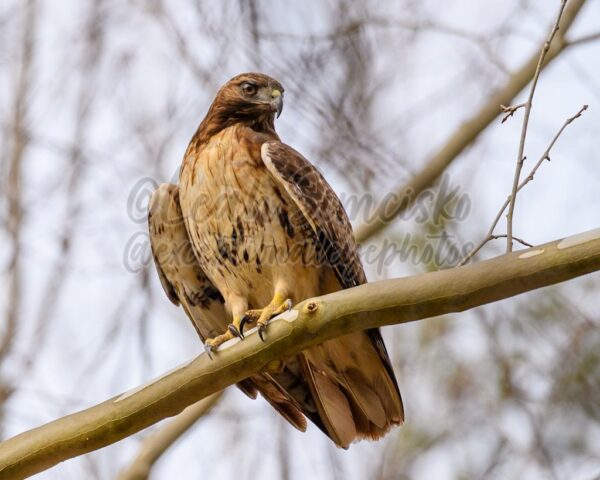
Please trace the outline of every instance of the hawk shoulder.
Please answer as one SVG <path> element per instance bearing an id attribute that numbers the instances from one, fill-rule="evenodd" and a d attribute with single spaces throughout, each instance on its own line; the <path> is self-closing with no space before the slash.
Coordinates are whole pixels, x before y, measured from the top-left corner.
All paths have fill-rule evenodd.
<path id="1" fill-rule="evenodd" d="M 321 173 L 299 153 L 291 147 L 279 141 L 269 141 L 262 144 L 261 155 L 263 162 L 271 174 L 285 189 L 292 198 L 310 225 L 316 238 L 320 254 L 333 269 L 342 288 L 349 288 L 365 283 L 366 279 L 358 253 L 351 224 L 341 202 Z"/>

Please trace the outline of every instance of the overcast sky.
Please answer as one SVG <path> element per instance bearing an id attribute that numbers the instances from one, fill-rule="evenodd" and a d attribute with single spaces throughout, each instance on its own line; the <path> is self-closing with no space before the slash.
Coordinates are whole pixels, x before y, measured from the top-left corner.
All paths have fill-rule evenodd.
<path id="1" fill-rule="evenodd" d="M 2 363 L 2 375 L 19 387 L 8 402 L 3 435 L 7 437 L 111 397 L 192 358 L 203 349 L 182 311 L 172 306 L 160 288 L 153 266 L 141 264 L 131 246 L 145 243 L 144 190 L 150 182 L 175 181 L 184 150 L 219 86 L 237 73 L 258 70 L 274 76 L 286 87 L 284 112 L 276 125 L 281 138 L 317 165 L 342 197 L 367 194 L 377 200 L 419 170 L 457 127 L 540 46 L 557 11 L 558 1 L 454 2 L 375 1 L 351 2 L 342 10 L 335 1 L 257 2 L 260 42 L 253 40 L 242 1 L 188 2 L 103 1 L 95 12 L 92 2 L 38 2 L 34 58 L 26 112 L 29 143 L 24 156 L 22 261 L 24 286 L 14 353 Z M 565 131 L 535 179 L 518 198 L 514 233 L 534 245 L 598 227 L 600 216 L 600 78 L 600 40 L 572 48 L 543 72 L 535 97 L 526 146 L 526 172 L 536 162 L 564 121 L 587 103 L 590 108 Z M 292 478 L 331 478 L 331 468 L 338 468 L 339 478 L 373 479 L 387 448 L 405 448 L 397 431 L 378 443 L 364 442 L 339 451 L 315 427 L 303 434 L 292 429 L 261 400 L 251 401 L 233 387 L 213 412 L 158 463 L 153 478 L 202 479 L 282 478 L 280 456 L 287 455 Z M 468 213 L 448 227 L 456 246 L 481 240 L 511 188 L 523 112 L 505 123 L 495 122 L 448 168 L 448 182 L 466 198 Z M 395 361 L 407 411 L 407 429 L 425 429 L 441 423 L 460 429 L 438 396 L 428 362 L 414 343 L 423 335 L 421 324 L 385 328 L 384 334 Z M 24 2 L 6 0 L 0 4 L 0 119 L 2 127 L 2 171 L 6 170 L 15 89 L 25 17 Z M 468 471 L 475 455 L 487 451 L 485 419 L 479 432 L 453 448 L 430 449 L 411 464 L 406 478 L 453 479 Z M 135 455 L 142 434 L 82 458 L 71 460 L 35 477 L 41 479 L 110 478 Z M 450 317 L 455 324 L 452 340 L 444 346 L 475 362 L 487 355 L 475 324 L 482 313 L 466 313 Z M 342 61 L 352 48 L 327 39 L 335 26 L 366 18 L 375 19 L 359 33 L 364 46 L 355 59 Z M 600 302 L 590 287 L 599 285 L 597 275 L 573 281 L 566 290 L 571 300 L 597 319 Z M 434 243 L 414 214 L 401 220 L 380 237 Z M 570 39 L 600 31 L 600 1 L 589 0 L 569 33 Z M 385 267 L 366 265 L 370 280 L 425 271 L 423 264 L 395 262 Z M 566 461 L 556 468 L 573 479 L 588 480 L 600 470 L 600 450 L 595 458 L 576 466 Z M 495 419 L 510 440 L 526 445 L 530 440 L 518 413 Z M 332 102 L 348 93 L 344 111 L 361 127 L 352 135 L 339 133 L 339 118 L 331 113 Z M 545 471 L 516 460 L 504 478 L 547 479 Z M 503 240 L 486 248 L 481 259 L 503 252 Z M 514 314 L 519 302 L 502 302 L 503 315 Z M 355 85 L 348 82 L 350 66 L 363 72 Z M 0 266 L 9 261 L 10 249 L 0 253 Z M 400 478 L 394 471 L 377 471 L 384 478 Z M 33 350 L 35 360 L 29 371 L 23 367 Z M 0 280 L 0 292 L 8 292 L 6 274 Z M 43 344 L 34 343 L 41 325 Z M 10 243 L 3 227 L 0 242 Z M 3 310 L 9 299 L 0 295 Z"/>

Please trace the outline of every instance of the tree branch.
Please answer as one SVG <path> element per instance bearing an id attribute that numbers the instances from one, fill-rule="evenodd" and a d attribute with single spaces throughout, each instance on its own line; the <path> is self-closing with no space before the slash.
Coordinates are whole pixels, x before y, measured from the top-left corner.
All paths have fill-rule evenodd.
<path id="1" fill-rule="evenodd" d="M 218 392 L 188 407 L 165 426 L 144 440 L 138 453 L 132 463 L 119 474 L 118 480 L 147 480 L 154 465 L 165 452 L 170 447 L 201 418 L 208 414 L 216 404 L 221 397 L 223 392 Z"/>
<path id="2" fill-rule="evenodd" d="M 507 243 L 506 251 L 511 252 L 513 248 L 513 219 L 518 186 L 519 186 L 520 176 L 525 158 L 524 151 L 528 127 L 529 119 L 533 103 L 533 99 L 544 61 L 554 38 L 559 29 L 559 25 L 567 0 L 561 0 L 561 4 L 559 10 L 556 20 L 540 53 L 539 58 L 533 78 L 527 100 L 524 107 L 525 111 L 524 113 L 515 170 L 511 192 L 509 207 L 507 215 L 507 233 L 506 237 Z"/>
<path id="3" fill-rule="evenodd" d="M 387 196 L 376 208 L 367 221 L 356 229 L 355 236 L 358 243 L 362 243 L 372 236 L 384 229 L 394 218 L 405 210 L 411 205 L 421 192 L 433 184 L 457 156 L 468 146 L 497 118 L 500 112 L 501 105 L 511 105 L 513 99 L 529 84 L 535 73 L 539 58 L 539 52 L 543 48 L 543 44 L 536 49 L 534 54 L 516 71 L 509 77 L 505 85 L 494 94 L 490 95 L 489 99 L 475 115 L 463 123 L 451 136 L 444 146 L 426 163 L 425 167 L 404 185 L 396 190 L 391 196 Z M 557 38 L 548 51 L 542 68 L 544 68 L 570 45 L 564 37 L 583 6 L 586 0 L 570 0 L 564 11 L 559 25 L 560 29 Z"/>
<path id="4" fill-rule="evenodd" d="M 116 442 L 143 429 L 164 418 L 175 415 L 189 405 L 255 373 L 277 358 L 296 354 L 305 349 L 335 337 L 364 329 L 408 322 L 433 316 L 462 311 L 600 270 L 600 227 L 598 229 L 530 249 L 508 254 L 477 264 L 414 276 L 372 283 L 304 301 L 270 323 L 265 344 L 250 330 L 244 342 L 236 339 L 226 343 L 211 361 L 205 353 L 185 365 L 145 385 L 95 406 L 18 435 L 0 444 L 0 478 L 22 478 L 40 472 L 60 462 Z"/>
<path id="5" fill-rule="evenodd" d="M 6 229 L 12 245 L 12 251 L 9 258 L 8 267 L 7 303 L 2 337 L 0 339 L 0 363 L 10 354 L 18 330 L 22 299 L 22 232 L 24 217 L 24 211 L 22 186 L 23 182 L 24 159 L 29 142 L 26 131 L 32 80 L 32 71 L 34 67 L 36 52 L 36 30 L 38 10 L 37 2 L 31 0 L 27 2 L 25 19 L 22 28 L 22 45 L 21 60 L 16 75 L 13 110 L 12 136 L 13 140 L 10 152 L 7 156 L 8 170 L 6 184 L 2 186 L 7 198 L 7 211 Z"/>
<path id="6" fill-rule="evenodd" d="M 526 186 L 529 182 L 533 180 L 537 171 L 545 160 L 550 161 L 550 153 L 555 144 L 564 131 L 575 119 L 579 118 L 588 107 L 588 105 L 583 105 L 575 115 L 567 119 L 555 135 L 544 152 L 525 179 L 519 184 L 516 190 L 517 193 Z M 461 266 L 465 264 L 485 246 L 489 242 L 498 238 L 506 238 L 507 234 L 501 235 L 494 235 L 494 231 L 502 215 L 511 201 L 512 195 L 509 195 L 498 212 L 492 224 L 487 233 L 486 237 L 461 260 L 457 266 Z M 530 247 L 532 246 L 523 241 L 523 240 L 513 236 L 513 240 Z"/>
<path id="7" fill-rule="evenodd" d="M 587 35 L 574 39 L 568 41 L 568 46 L 582 45 L 583 44 L 593 42 L 599 40 L 600 40 L 600 32 L 598 32 L 591 34 Z"/>

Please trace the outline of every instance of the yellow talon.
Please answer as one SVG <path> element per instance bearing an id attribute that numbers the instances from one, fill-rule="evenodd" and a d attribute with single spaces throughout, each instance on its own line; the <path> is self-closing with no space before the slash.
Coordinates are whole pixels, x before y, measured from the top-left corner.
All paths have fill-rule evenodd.
<path id="1" fill-rule="evenodd" d="M 259 336 L 263 342 L 265 337 L 263 337 L 268 321 L 272 318 L 282 313 L 291 309 L 292 303 L 290 299 L 279 293 L 276 292 L 271 302 L 264 309 L 250 310 L 246 312 L 241 321 L 241 327 L 240 331 L 242 335 L 245 324 L 256 322 L 258 329 Z"/>

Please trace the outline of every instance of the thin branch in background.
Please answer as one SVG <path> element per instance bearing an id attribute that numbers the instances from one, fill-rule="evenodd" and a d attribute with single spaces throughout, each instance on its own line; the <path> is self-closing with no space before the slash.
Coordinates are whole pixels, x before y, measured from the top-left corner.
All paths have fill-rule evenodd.
<path id="1" fill-rule="evenodd" d="M 600 40 L 600 32 L 596 32 L 596 33 L 585 35 L 575 39 L 567 41 L 567 44 L 570 46 L 582 45 L 583 44 L 593 42 L 599 40 Z"/>
<path id="2" fill-rule="evenodd" d="M 513 222 L 514 212 L 521 171 L 525 160 L 524 151 L 530 114 L 532 109 L 533 99 L 539 78 L 545 59 L 555 35 L 559 29 L 559 25 L 567 0 L 561 0 L 559 11 L 555 22 L 539 56 L 539 58 L 527 100 L 525 103 L 525 107 L 516 165 L 507 217 L 507 245 L 506 249 L 507 253 L 512 251 L 513 245 Z"/>
<path id="3" fill-rule="evenodd" d="M 287 423 L 282 419 L 278 419 L 277 445 L 278 445 L 277 451 L 279 467 L 280 469 L 278 478 L 281 480 L 291 480 L 291 475 L 290 468 L 291 462 L 289 445 L 289 431 Z"/>
<path id="4" fill-rule="evenodd" d="M 501 72 L 508 73 L 508 68 L 489 44 L 490 40 L 489 31 L 482 35 L 444 23 L 427 19 L 420 19 L 415 21 L 408 19 L 374 17 L 370 15 L 365 18 L 353 18 L 349 21 L 342 18 L 338 25 L 328 32 L 308 35 L 277 31 L 261 31 L 261 37 L 271 40 L 295 40 L 303 42 L 308 41 L 312 43 L 323 42 L 338 42 L 346 37 L 354 35 L 362 30 L 371 29 L 397 29 L 416 34 L 423 33 L 433 33 L 455 37 L 463 40 L 482 50 L 487 57 Z M 345 9 L 338 9 L 333 11 L 343 13 Z"/>
<path id="5" fill-rule="evenodd" d="M 149 343 L 148 332 L 149 323 L 151 318 L 150 314 L 152 303 L 153 293 L 150 287 L 150 281 L 149 277 L 150 271 L 149 267 L 145 267 L 138 273 L 137 277 L 139 280 L 139 295 L 142 297 L 141 306 L 136 322 L 139 329 L 139 334 L 137 337 L 140 343 L 140 350 L 143 360 L 142 364 L 144 369 L 144 376 L 149 376 L 153 370 L 153 360 Z"/>
<path id="6" fill-rule="evenodd" d="M 32 75 L 36 51 L 37 1 L 28 0 L 25 10 L 25 17 L 22 28 L 22 53 L 15 81 L 12 130 L 12 148 L 8 156 L 8 172 L 6 192 L 8 210 L 6 221 L 6 228 L 11 243 L 12 251 L 9 257 L 6 305 L 2 337 L 0 341 L 0 363 L 5 362 L 13 349 L 19 326 L 22 302 L 23 273 L 22 268 L 22 234 L 24 219 L 23 192 L 24 159 L 29 140 L 26 134 L 26 123 L 31 91 Z M 0 378 L 0 428 L 4 427 L 4 415 L 6 403 L 15 390 L 11 379 Z"/>
<path id="7" fill-rule="evenodd" d="M 102 480 L 106 478 L 106 476 L 102 475 L 100 465 L 97 459 L 92 456 L 84 456 L 84 462 L 85 476 L 86 480 Z"/>
<path id="8" fill-rule="evenodd" d="M 262 38 L 259 32 L 259 10 L 256 0 L 239 0 L 239 4 L 243 21 L 249 33 L 251 40 L 249 46 L 246 50 L 255 69 L 260 68 L 262 63 L 261 46 L 261 42 Z"/>
<path id="9" fill-rule="evenodd" d="M 187 64 L 193 74 L 197 79 L 200 84 L 209 87 L 215 84 L 213 72 L 213 67 L 204 67 L 194 53 L 194 51 L 190 51 L 190 45 L 186 38 L 186 34 L 179 27 L 173 18 L 163 10 L 162 6 L 159 8 L 150 10 L 150 14 L 157 22 L 164 31 L 168 40 L 174 44 L 174 47 L 181 60 Z"/>
<path id="10" fill-rule="evenodd" d="M 4 333 L 0 342 L 0 361 L 4 360 L 12 348 L 14 338 L 16 334 L 20 310 L 22 281 L 21 274 L 21 234 L 23 219 L 22 190 L 23 164 L 28 141 L 26 134 L 26 119 L 29 96 L 31 92 L 32 72 L 35 55 L 37 4 L 36 0 L 29 0 L 27 4 L 23 29 L 21 60 L 15 81 L 15 90 L 13 110 L 12 135 L 12 149 L 9 155 L 8 177 L 6 184 L 6 192 L 8 207 L 7 228 L 12 245 L 12 250 L 8 267 L 8 284 L 7 307 L 5 315 Z"/>
<path id="11" fill-rule="evenodd" d="M 147 480 L 150 476 L 151 471 L 155 464 L 174 443 L 178 440 L 192 427 L 201 419 L 207 416 L 222 396 L 222 391 L 207 397 L 188 407 L 182 412 L 174 418 L 166 425 L 144 439 L 137 454 L 129 466 L 122 470 L 118 477 L 118 480 Z"/>
<path id="12" fill-rule="evenodd" d="M 500 438 L 490 457 L 490 459 L 486 468 L 482 473 L 478 480 L 487 480 L 495 477 L 495 471 L 502 463 L 503 457 L 505 457 L 507 448 L 508 441 L 504 438 Z"/>
<path id="13" fill-rule="evenodd" d="M 550 152 L 558 139 L 564 131 L 571 123 L 582 115 L 584 111 L 588 110 L 588 105 L 583 105 L 576 114 L 566 120 L 563 124 L 559 130 L 555 135 L 546 149 L 527 177 L 518 185 L 517 192 L 521 190 L 526 184 L 533 180 L 536 173 L 539 168 L 545 160 L 550 161 Z"/>
<path id="14" fill-rule="evenodd" d="M 533 440 L 530 453 L 538 462 L 540 466 L 546 470 L 549 479 L 554 480 L 559 480 L 554 463 L 553 455 L 549 450 L 546 444 L 542 430 L 543 425 L 547 423 L 549 419 L 545 418 L 549 413 L 548 410 L 537 415 L 526 402 L 517 398 L 516 400 L 519 405 L 528 418 L 533 434 Z"/>
<path id="15" fill-rule="evenodd" d="M 97 91 L 98 78 L 98 68 L 101 61 L 104 48 L 103 19 L 101 11 L 103 2 L 93 2 L 86 24 L 86 43 L 80 54 L 82 72 L 76 104 L 76 119 L 72 145 L 68 160 L 70 168 L 66 189 L 66 210 L 60 236 L 61 251 L 51 269 L 51 274 L 43 290 L 36 317 L 33 337 L 30 343 L 35 347 L 29 350 L 24 360 L 24 371 L 28 371 L 32 366 L 41 349 L 52 322 L 63 291 L 63 286 L 68 277 L 73 246 L 82 207 L 80 199 L 80 187 L 86 172 L 86 164 L 83 153 L 88 142 L 94 97 L 89 93 Z"/>
<path id="16" fill-rule="evenodd" d="M 566 120 L 553 138 L 544 152 L 525 179 L 521 181 L 516 190 L 518 192 L 534 179 L 536 173 L 545 160 L 550 161 L 550 153 L 555 144 L 564 131 L 572 122 L 578 118 L 588 109 L 588 105 L 583 105 L 576 114 Z M 488 232 L 483 240 L 461 260 L 457 266 L 461 266 L 465 264 L 489 242 L 498 238 L 506 238 L 508 235 L 494 235 L 494 231 L 503 213 L 509 205 L 512 196 L 509 196 L 506 200 L 497 214 Z M 527 246 L 532 246 L 520 239 L 513 237 L 513 239 Z"/>
<path id="17" fill-rule="evenodd" d="M 513 239 L 522 245 L 529 248 L 535 246 L 529 243 L 524 240 L 517 237 L 513 237 Z M 501 234 L 497 235 L 492 235 L 490 239 L 490 240 L 494 240 L 502 238 L 506 238 L 507 234 Z"/>
<path id="18" fill-rule="evenodd" d="M 150 375 L 153 370 L 153 358 L 149 333 L 150 323 L 153 319 L 152 313 L 154 302 L 154 294 L 152 290 L 150 278 L 153 273 L 153 267 L 146 265 L 136 274 L 136 278 L 138 287 L 137 291 L 128 293 L 128 298 L 141 298 L 139 310 L 134 321 L 138 329 L 139 351 L 141 355 L 143 370 L 142 374 L 146 377 Z M 150 164 L 148 170 L 150 177 L 156 179 L 164 179 L 166 166 L 168 159 L 166 153 L 168 144 L 172 139 L 174 131 L 170 130 L 162 135 L 156 134 L 154 129 L 138 120 L 134 120 L 131 135 L 139 144 L 142 149 L 144 158 Z M 168 110 L 159 114 L 160 118 L 169 114 Z M 119 318 L 118 313 L 111 318 Z M 167 178 L 171 176 L 173 172 L 169 172 Z"/>
<path id="19" fill-rule="evenodd" d="M 374 92 L 383 86 L 380 80 L 374 79 L 373 48 L 361 25 L 361 21 L 352 21 L 353 28 L 349 29 L 348 34 L 333 38 L 332 47 L 332 56 L 339 58 L 339 67 L 343 73 L 340 77 L 336 85 L 316 107 L 320 114 L 320 124 L 319 128 L 322 133 L 317 149 L 317 157 L 337 170 L 355 189 L 369 187 L 374 176 L 374 168 L 382 162 L 363 162 L 357 161 L 356 155 L 363 155 L 368 158 L 378 158 L 373 148 L 375 135 L 370 131 L 372 123 L 372 100 Z M 339 24 L 341 29 L 355 15 L 346 8 L 345 2 L 339 0 L 333 19 L 334 25 Z M 370 142 L 363 143 L 364 138 L 370 138 Z"/>
<path id="20" fill-rule="evenodd" d="M 332 480 L 344 480 L 348 478 L 348 474 L 345 470 L 344 465 L 339 460 L 337 456 L 337 448 L 333 446 L 329 443 L 323 448 L 327 453 L 329 468 L 329 474 L 328 478 Z"/>
<path id="21" fill-rule="evenodd" d="M 502 118 L 501 123 L 505 123 L 505 121 L 512 117 L 517 110 L 526 106 L 523 102 L 521 104 L 510 106 L 501 105 L 501 111 L 507 114 Z"/>
<path id="22" fill-rule="evenodd" d="M 81 389 L 82 385 L 94 378 L 94 374 L 102 363 L 103 359 L 108 356 L 117 344 L 116 339 L 126 325 L 123 319 L 129 315 L 128 310 L 131 306 L 131 299 L 138 288 L 138 282 L 136 277 L 124 291 L 112 314 L 109 315 L 106 321 L 108 327 L 104 333 L 103 338 L 98 341 L 98 345 L 94 351 L 87 351 L 86 360 L 83 364 L 78 376 L 74 378 L 73 387 L 74 391 L 70 394 L 73 396 Z"/>
<path id="23" fill-rule="evenodd" d="M 488 100 L 477 113 L 467 120 L 451 135 L 449 139 L 414 177 L 395 191 L 395 195 L 384 199 L 369 216 L 367 221 L 356 229 L 355 234 L 358 243 L 363 243 L 386 227 L 399 215 L 410 207 L 419 194 L 435 182 L 450 164 L 459 156 L 461 152 L 477 138 L 498 115 L 498 105 L 510 105 L 515 96 L 530 82 L 536 70 L 539 54 L 536 53 L 508 78 L 504 86 L 494 94 L 490 95 Z M 570 0 L 562 18 L 561 28 L 563 37 L 578 15 L 586 0 Z M 543 68 L 565 51 L 566 42 L 555 42 L 547 54 Z"/>

